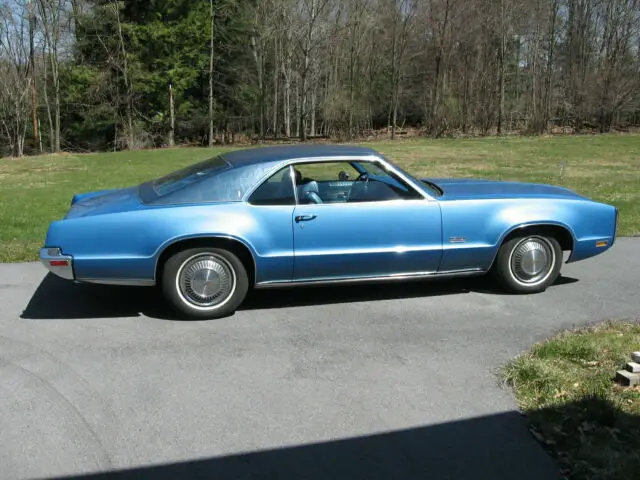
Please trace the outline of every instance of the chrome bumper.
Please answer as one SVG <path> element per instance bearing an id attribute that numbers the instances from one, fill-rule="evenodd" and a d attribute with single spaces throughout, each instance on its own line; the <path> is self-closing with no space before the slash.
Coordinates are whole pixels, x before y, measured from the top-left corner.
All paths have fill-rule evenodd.
<path id="1" fill-rule="evenodd" d="M 69 280 L 74 280 L 73 263 L 73 258 L 68 255 L 64 255 L 59 248 L 40 248 L 40 260 L 47 269 L 58 277 Z"/>

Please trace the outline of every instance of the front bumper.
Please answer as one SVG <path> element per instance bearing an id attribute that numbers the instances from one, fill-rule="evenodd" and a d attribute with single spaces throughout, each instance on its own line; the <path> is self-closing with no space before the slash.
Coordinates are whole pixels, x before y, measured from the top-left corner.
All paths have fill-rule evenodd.
<path id="1" fill-rule="evenodd" d="M 40 260 L 47 269 L 58 277 L 69 280 L 74 280 L 73 261 L 73 257 L 69 255 L 64 255 L 59 248 L 40 248 Z"/>

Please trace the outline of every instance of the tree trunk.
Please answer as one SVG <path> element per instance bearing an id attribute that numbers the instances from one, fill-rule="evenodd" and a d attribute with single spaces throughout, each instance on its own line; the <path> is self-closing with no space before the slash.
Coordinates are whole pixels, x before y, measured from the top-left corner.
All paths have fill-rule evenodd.
<path id="1" fill-rule="evenodd" d="M 504 19 L 505 13 L 505 6 L 504 4 L 505 0 L 501 0 L 500 5 L 501 10 L 500 15 L 500 40 L 501 44 L 500 48 L 499 83 L 499 110 L 497 130 L 498 135 L 502 135 L 505 101 L 504 97 L 505 95 L 505 51 L 506 47 L 505 44 L 506 40 L 505 23 Z"/>
<path id="2" fill-rule="evenodd" d="M 39 131 L 39 124 L 37 112 L 36 72 L 35 54 L 34 47 L 34 26 L 36 19 L 33 9 L 33 3 L 28 3 L 29 29 L 29 67 L 31 79 L 31 92 L 32 114 L 34 145 L 39 145 L 39 151 L 43 152 Z"/>
<path id="3" fill-rule="evenodd" d="M 169 96 L 170 118 L 170 125 L 168 137 L 168 145 L 172 148 L 175 144 L 175 123 L 174 104 L 174 100 L 172 84 L 170 82 L 169 87 Z"/>
<path id="4" fill-rule="evenodd" d="M 290 21 L 286 7 L 283 7 L 281 21 L 285 28 L 284 39 L 282 43 L 281 65 L 281 69 L 283 80 L 283 119 L 286 138 L 291 138 L 291 88 L 292 66 L 292 38 L 291 29 L 288 28 Z"/>
<path id="5" fill-rule="evenodd" d="M 56 61 L 56 72 L 54 75 L 55 103 L 55 152 L 60 152 L 61 148 L 61 141 L 60 137 L 61 127 L 61 117 L 60 94 L 60 84 L 59 80 L 57 60 Z"/>
<path id="6" fill-rule="evenodd" d="M 302 115 L 300 114 L 301 108 L 300 84 L 300 80 L 299 75 L 296 79 L 295 86 L 296 93 L 295 91 L 296 103 L 296 129 L 295 133 L 296 137 L 300 137 L 301 133 L 300 134 L 301 126 L 301 121 Z"/>
<path id="7" fill-rule="evenodd" d="M 392 81 L 391 108 L 389 114 L 389 119 L 388 123 L 391 123 L 391 139 L 395 141 L 396 133 L 397 105 L 396 104 L 396 94 L 398 71 L 398 54 L 397 52 L 398 48 L 397 28 L 398 16 L 397 7 L 394 0 L 394 16 L 392 30 L 392 53 L 391 62 L 392 72 L 391 77 Z"/>
<path id="8" fill-rule="evenodd" d="M 464 62 L 465 66 L 464 73 L 464 88 L 463 92 L 462 113 L 462 131 L 465 135 L 468 131 L 468 120 L 470 89 L 470 79 L 471 73 L 469 65 L 470 58 L 469 60 L 470 53 L 465 50 L 465 58 Z"/>
<path id="9" fill-rule="evenodd" d="M 318 6 L 315 0 L 311 0 L 309 19 L 303 47 L 303 66 L 301 74 L 300 98 L 300 108 L 298 117 L 300 125 L 299 132 L 299 137 L 301 142 L 307 141 L 307 119 L 308 115 L 307 108 L 307 102 L 309 94 L 309 76 L 311 61 L 311 56 L 316 22 L 318 14 Z M 327 4 L 326 0 L 323 5 Z"/>
<path id="10" fill-rule="evenodd" d="M 291 67 L 290 58 L 286 61 L 283 55 L 282 66 L 283 78 L 284 82 L 283 89 L 284 87 L 283 96 L 283 118 L 285 130 L 285 134 L 287 138 L 291 138 Z"/>
<path id="11" fill-rule="evenodd" d="M 127 136 L 128 148 L 131 149 L 135 148 L 135 136 L 133 128 L 133 91 L 131 81 L 129 76 L 128 67 L 127 55 L 120 17 L 119 5 L 115 4 L 117 25 L 123 68 L 122 67 L 123 80 L 125 84 L 126 94 L 126 110 Z"/>
<path id="12" fill-rule="evenodd" d="M 258 108 L 259 112 L 259 138 L 264 141 L 265 101 L 264 70 L 262 50 L 262 46 L 258 46 L 255 35 L 251 35 L 251 48 L 256 68 L 258 87 L 259 96 L 258 100 L 259 104 Z M 260 19 L 256 18 L 256 25 Z"/>
<path id="13" fill-rule="evenodd" d="M 533 47 L 531 53 L 531 88 L 530 105 L 531 111 L 529 120 L 531 125 L 533 126 L 534 131 L 539 132 L 540 130 L 540 124 L 538 108 L 538 95 L 539 97 L 538 85 L 539 81 L 538 76 L 538 58 L 539 52 L 540 32 L 539 23 L 536 27 L 534 34 Z M 539 12 L 541 0 L 538 0 L 536 11 Z"/>
<path id="14" fill-rule="evenodd" d="M 441 96 L 440 92 L 442 80 L 443 62 L 445 38 L 446 37 L 449 20 L 450 8 L 450 0 L 446 0 L 445 7 L 444 17 L 439 36 L 438 49 L 436 56 L 436 65 L 434 87 L 433 87 L 431 103 L 431 129 L 433 134 L 439 123 L 439 105 Z"/>
<path id="15" fill-rule="evenodd" d="M 554 54 L 555 45 L 556 23 L 556 17 L 558 9 L 559 0 L 554 0 L 550 14 L 549 37 L 549 49 L 545 82 L 545 95 L 544 118 L 543 127 L 545 131 L 547 129 L 551 118 L 551 112 L 552 78 Z"/>
<path id="16" fill-rule="evenodd" d="M 349 108 L 348 131 L 348 138 L 351 139 L 353 135 L 353 115 L 355 96 L 355 72 L 356 50 L 355 46 L 357 31 L 357 26 L 358 18 L 350 18 L 350 21 L 355 25 L 351 28 L 349 56 Z M 357 10 L 354 14 L 352 11 L 352 16 L 358 16 Z"/>
<path id="17" fill-rule="evenodd" d="M 44 30 L 44 34 L 46 42 L 50 49 L 49 55 L 54 91 L 54 125 L 53 152 L 59 152 L 61 143 L 60 138 L 61 127 L 60 96 L 59 62 L 58 55 L 58 42 L 60 38 L 60 19 L 61 3 L 56 4 L 55 0 L 40 0 L 39 4 Z"/>
<path id="18" fill-rule="evenodd" d="M 314 136 L 316 132 L 316 95 L 315 88 L 313 88 L 311 94 L 311 106 L 309 114 L 310 114 L 310 131 L 309 129 L 310 136 Z"/>
<path id="19" fill-rule="evenodd" d="M 214 68 L 214 46 L 215 12 L 213 0 L 210 0 L 210 48 L 209 71 L 208 107 L 208 113 L 209 131 L 208 144 L 211 148 L 214 144 L 214 120 L 213 116 L 214 106 L 213 88 L 214 84 L 213 78 Z"/>
<path id="20" fill-rule="evenodd" d="M 272 125 L 274 137 L 279 137 L 278 118 L 278 82 L 279 78 L 278 74 L 279 56 L 278 40 L 277 37 L 274 40 L 274 56 L 273 79 L 273 104 L 272 121 Z"/>
<path id="21" fill-rule="evenodd" d="M 43 87 L 43 94 L 46 107 L 48 123 L 49 127 L 49 133 L 50 151 L 53 153 L 55 150 L 55 133 L 50 103 L 48 95 L 48 86 L 47 77 L 48 79 L 47 63 L 44 50 L 43 51 L 43 80 L 44 84 Z"/>
<path id="22" fill-rule="evenodd" d="M 19 132 L 17 136 L 18 136 L 16 144 L 17 148 L 17 152 L 16 153 L 17 157 L 22 157 L 24 154 L 24 142 L 26 134 L 26 130 L 22 132 Z"/>
<path id="23" fill-rule="evenodd" d="M 299 103 L 300 107 L 299 112 L 299 123 L 298 132 L 300 141 L 305 142 L 307 139 L 306 123 L 307 87 L 307 72 L 309 63 L 309 59 L 308 54 L 305 54 L 304 65 L 303 71 L 301 75 L 301 85 L 299 93 Z"/>

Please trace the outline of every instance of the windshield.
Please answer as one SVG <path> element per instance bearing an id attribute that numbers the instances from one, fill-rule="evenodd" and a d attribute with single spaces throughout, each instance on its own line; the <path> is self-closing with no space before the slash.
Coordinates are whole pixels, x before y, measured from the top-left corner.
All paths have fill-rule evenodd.
<path id="1" fill-rule="evenodd" d="M 419 179 L 414 176 L 389 159 L 385 157 L 385 160 L 391 164 L 395 168 L 412 181 L 419 187 L 424 187 L 428 193 L 435 197 L 441 196 L 443 192 L 438 186 L 431 182 Z M 374 175 L 379 175 L 378 171 L 379 172 L 383 172 L 379 167 L 372 168 L 368 167 L 365 169 Z M 383 175 L 389 175 L 385 172 L 384 171 Z"/>

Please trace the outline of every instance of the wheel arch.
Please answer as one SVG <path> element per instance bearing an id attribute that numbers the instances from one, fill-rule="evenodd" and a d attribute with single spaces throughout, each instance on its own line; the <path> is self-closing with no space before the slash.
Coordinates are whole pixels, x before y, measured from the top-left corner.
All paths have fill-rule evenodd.
<path id="1" fill-rule="evenodd" d="M 176 239 L 162 246 L 157 255 L 154 268 L 154 279 L 156 283 L 160 283 L 162 276 L 162 272 L 167 259 L 177 252 L 188 248 L 209 247 L 223 248 L 237 255 L 247 271 L 250 286 L 254 286 L 257 270 L 254 251 L 244 242 L 237 238 L 223 235 L 205 235 L 199 236 Z"/>
<path id="2" fill-rule="evenodd" d="M 560 244 L 562 251 L 573 251 L 575 247 L 575 236 L 571 228 L 564 224 L 558 222 L 548 221 L 542 222 L 533 222 L 516 225 L 503 233 L 499 239 L 494 250 L 488 270 L 492 269 L 501 246 L 516 236 L 528 233 L 547 234 L 554 237 Z"/>

